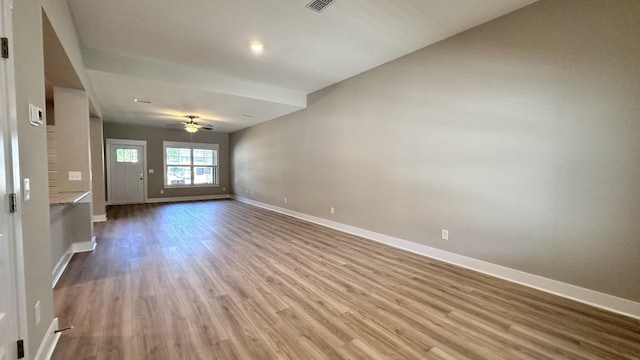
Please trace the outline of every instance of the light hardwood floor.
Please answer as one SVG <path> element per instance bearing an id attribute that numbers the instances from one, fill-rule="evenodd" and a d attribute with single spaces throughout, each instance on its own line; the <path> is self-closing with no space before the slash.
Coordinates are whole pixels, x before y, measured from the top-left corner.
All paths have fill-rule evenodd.
<path id="1" fill-rule="evenodd" d="M 74 329 L 63 333 L 53 359 L 497 359 L 640 359 L 640 322 L 571 301 L 272 212 L 230 200 L 188 203 L 136 205 L 109 207 L 107 223 L 97 224 L 98 248 L 92 253 L 75 255 L 55 290 L 55 313 L 62 327 L 74 325 Z"/>

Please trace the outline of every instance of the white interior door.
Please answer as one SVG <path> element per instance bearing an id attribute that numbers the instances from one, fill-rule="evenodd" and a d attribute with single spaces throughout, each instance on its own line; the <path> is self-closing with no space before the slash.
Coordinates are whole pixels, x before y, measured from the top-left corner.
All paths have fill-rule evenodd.
<path id="1" fill-rule="evenodd" d="M 0 360 L 17 359 L 16 341 L 18 340 L 18 320 L 17 293 L 16 289 L 17 283 L 15 269 L 16 259 L 15 240 L 9 230 L 9 210 L 6 203 L 0 205 Z M 7 128 L 11 114 L 10 109 L 15 108 L 11 106 L 14 92 L 12 79 L 13 67 L 10 58 L 1 57 L 0 62 L 0 202 L 6 201 L 8 193 L 8 177 L 11 172 L 7 170 L 11 160 L 8 156 L 10 152 L 10 139 Z M 0 36 L 10 39 L 11 15 L 11 1 L 0 0 Z"/>
<path id="2" fill-rule="evenodd" d="M 8 211 L 7 206 L 0 206 L 0 360 L 16 359 L 16 342 L 18 337 L 17 330 L 17 300 L 15 288 L 16 282 L 14 271 L 14 259 L 13 238 L 7 233 Z M 6 185 L 6 177 L 0 175 L 0 198 L 4 200 L 7 196 Z M 4 156 L 0 156 L 0 171 L 4 175 L 5 167 Z M 3 117 L 2 122 L 7 120 Z"/>
<path id="3" fill-rule="evenodd" d="M 145 155 L 144 150 L 145 147 L 141 145 L 121 144 L 114 144 L 107 144 L 109 157 L 109 200 L 111 204 L 129 204 L 144 203 L 145 198 L 144 195 L 145 172 L 144 159 Z"/>
<path id="4" fill-rule="evenodd" d="M 9 218 L 8 207 L 6 203 L 0 206 L 0 360 L 16 359 L 16 342 L 18 337 L 17 330 L 17 304 L 16 281 L 14 269 L 15 258 L 14 239 L 8 231 L 8 222 Z M 6 175 L 5 146 L 0 146 L 0 167 L 0 198 L 3 202 L 7 198 L 7 182 Z M 3 110 L 0 129 L 0 141 L 5 144 L 5 135 L 4 126 L 7 120 Z"/>

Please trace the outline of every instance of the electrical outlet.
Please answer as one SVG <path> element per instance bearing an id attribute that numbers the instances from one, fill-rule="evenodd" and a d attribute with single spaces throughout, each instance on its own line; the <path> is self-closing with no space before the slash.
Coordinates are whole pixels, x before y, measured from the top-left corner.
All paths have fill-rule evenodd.
<path id="1" fill-rule="evenodd" d="M 335 214 L 335 210 L 334 207 L 331 207 L 330 210 L 331 214 Z"/>
<path id="2" fill-rule="evenodd" d="M 442 229 L 442 235 L 441 233 L 442 240 L 449 240 L 449 231 L 445 229 Z"/>
<path id="3" fill-rule="evenodd" d="M 287 204 L 287 199 L 288 198 L 284 197 L 284 203 Z"/>
<path id="4" fill-rule="evenodd" d="M 224 193 L 226 191 L 226 187 L 223 187 L 222 191 L 223 190 Z"/>
<path id="5" fill-rule="evenodd" d="M 154 169 L 148 169 L 148 173 L 150 174 L 154 174 Z"/>
<path id="6" fill-rule="evenodd" d="M 250 191 L 250 196 L 253 197 L 253 191 Z"/>
<path id="7" fill-rule="evenodd" d="M 160 191 L 161 196 L 163 193 L 164 195 L 164 191 L 162 188 Z"/>
<path id="8" fill-rule="evenodd" d="M 30 124 L 34 126 L 38 126 L 44 123 L 44 121 L 43 117 L 44 113 L 42 109 L 32 104 L 29 104 L 29 120 Z"/>
<path id="9" fill-rule="evenodd" d="M 37 301 L 35 305 L 34 304 L 35 322 L 36 326 L 38 325 L 41 319 L 40 301 Z"/>

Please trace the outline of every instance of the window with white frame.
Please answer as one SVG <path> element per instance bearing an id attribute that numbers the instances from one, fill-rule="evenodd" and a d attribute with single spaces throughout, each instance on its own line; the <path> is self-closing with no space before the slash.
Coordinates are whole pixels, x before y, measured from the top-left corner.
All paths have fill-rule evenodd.
<path id="1" fill-rule="evenodd" d="M 218 186 L 218 154 L 219 146 L 215 144 L 201 143 L 175 142 L 163 141 L 164 159 L 164 169 L 165 187 L 193 187 Z"/>
<path id="2" fill-rule="evenodd" d="M 116 162 L 121 163 L 125 162 L 126 163 L 137 163 L 138 161 L 138 150 L 134 149 L 126 148 L 117 148 L 116 151 Z"/>

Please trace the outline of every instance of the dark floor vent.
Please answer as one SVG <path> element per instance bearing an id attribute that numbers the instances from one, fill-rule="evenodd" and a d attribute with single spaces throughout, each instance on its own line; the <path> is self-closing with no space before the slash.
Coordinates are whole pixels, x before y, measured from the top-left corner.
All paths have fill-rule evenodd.
<path id="1" fill-rule="evenodd" d="M 317 12 L 321 12 L 324 8 L 333 2 L 335 0 L 314 0 L 307 4 L 306 7 L 312 10 Z"/>

